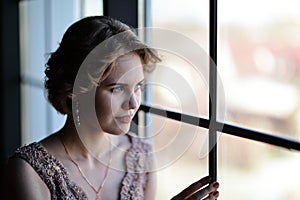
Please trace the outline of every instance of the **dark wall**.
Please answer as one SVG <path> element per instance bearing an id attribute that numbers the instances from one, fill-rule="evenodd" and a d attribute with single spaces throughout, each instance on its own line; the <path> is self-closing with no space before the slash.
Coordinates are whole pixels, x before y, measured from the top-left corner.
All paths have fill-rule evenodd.
<path id="1" fill-rule="evenodd" d="M 4 194 L 4 199 L 5 197 L 4 185 L 3 180 L 5 175 L 5 165 L 7 158 L 13 151 L 17 147 L 21 144 L 20 129 L 20 89 L 19 74 L 20 70 L 19 41 L 19 25 L 18 0 L 1 0 L 0 3 L 0 139 L 1 145 L 0 154 L 1 160 L 0 171 L 4 173 L 1 173 L 1 177 L 0 194 Z"/>

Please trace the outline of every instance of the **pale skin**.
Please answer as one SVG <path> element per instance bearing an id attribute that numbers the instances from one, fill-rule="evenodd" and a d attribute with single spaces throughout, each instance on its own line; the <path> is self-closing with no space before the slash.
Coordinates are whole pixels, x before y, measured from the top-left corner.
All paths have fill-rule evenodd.
<path id="1" fill-rule="evenodd" d="M 125 134 L 128 133 L 133 115 L 136 113 L 141 103 L 142 86 L 144 82 L 144 76 L 142 64 L 140 57 L 135 54 L 131 53 L 118 58 L 114 69 L 107 79 L 104 80 L 96 90 L 95 99 L 95 107 L 97 118 L 101 128 L 88 126 L 88 117 L 83 114 L 80 128 L 82 132 L 89 132 L 88 137 L 85 137 L 84 144 L 78 135 L 72 115 L 68 116 L 65 124 L 61 130 L 53 134 L 41 141 L 42 145 L 46 148 L 48 152 L 62 162 L 70 174 L 70 179 L 79 186 L 81 187 L 89 199 L 95 199 L 96 195 L 95 193 L 82 177 L 74 164 L 68 158 L 61 141 L 66 145 L 73 160 L 77 162 L 92 185 L 97 189 L 100 185 L 104 177 L 107 166 L 95 159 L 99 156 L 102 160 L 107 161 L 111 158 L 111 167 L 108 173 L 108 177 L 101 191 L 101 199 L 110 200 L 118 199 L 121 182 L 125 174 L 124 153 L 131 145 L 129 139 Z M 9 159 L 7 176 L 8 192 L 10 199 L 22 199 L 29 200 L 51 199 L 50 192 L 45 184 L 38 175 L 28 163 L 19 158 Z M 210 183 L 210 179 L 206 177 L 195 183 L 173 198 L 175 200 L 180 199 L 216 199 L 219 195 L 217 191 L 218 185 L 216 182 Z M 155 199 L 156 187 L 156 177 L 154 172 L 150 172 L 147 184 L 147 188 L 145 192 L 145 200 L 151 200 Z M 200 191 L 196 195 L 191 196 L 195 191 Z"/>

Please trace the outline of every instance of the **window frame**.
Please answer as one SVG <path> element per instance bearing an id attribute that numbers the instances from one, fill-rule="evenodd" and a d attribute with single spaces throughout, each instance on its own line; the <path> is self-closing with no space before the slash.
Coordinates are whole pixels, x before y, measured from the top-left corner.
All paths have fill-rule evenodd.
<path id="1" fill-rule="evenodd" d="M 142 111 L 146 114 L 150 113 L 178 121 L 208 129 L 209 139 L 209 149 L 208 162 L 209 174 L 212 178 L 212 181 L 217 180 L 217 171 L 218 167 L 217 162 L 218 158 L 217 145 L 217 132 L 223 133 L 242 138 L 260 142 L 292 150 L 300 151 L 300 142 L 296 140 L 285 137 L 259 131 L 256 130 L 217 121 L 217 99 L 217 66 L 218 32 L 218 9 L 217 11 L 218 4 L 218 0 L 209 0 L 209 55 L 211 59 L 209 67 L 209 115 L 208 119 L 193 116 L 183 113 L 176 112 L 164 109 L 158 108 L 143 104 L 138 111 Z M 148 19 L 150 10 L 146 6 L 145 10 L 148 10 L 144 16 L 144 20 Z M 147 1 L 148 6 L 152 4 Z"/>

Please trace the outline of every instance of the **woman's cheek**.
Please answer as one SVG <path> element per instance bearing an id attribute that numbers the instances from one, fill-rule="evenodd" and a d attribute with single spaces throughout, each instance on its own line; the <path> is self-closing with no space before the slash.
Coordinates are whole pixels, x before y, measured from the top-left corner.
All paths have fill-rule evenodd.
<path id="1" fill-rule="evenodd" d="M 108 93 L 104 93 L 104 92 L 97 95 L 96 103 L 98 104 L 96 106 L 97 110 L 96 108 L 97 113 L 108 114 L 110 111 L 111 113 L 111 107 L 112 99 L 110 94 Z"/>
<path id="2" fill-rule="evenodd" d="M 122 95 L 113 95 L 111 98 L 110 103 L 111 104 L 106 106 L 110 108 L 111 108 L 114 114 L 117 114 L 117 111 L 121 109 L 122 107 L 123 99 Z"/>

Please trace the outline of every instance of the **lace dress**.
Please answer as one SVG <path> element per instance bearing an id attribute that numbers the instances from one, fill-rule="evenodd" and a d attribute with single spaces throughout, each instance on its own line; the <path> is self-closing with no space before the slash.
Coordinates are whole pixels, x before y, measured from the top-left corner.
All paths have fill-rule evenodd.
<path id="1" fill-rule="evenodd" d="M 31 165 L 47 186 L 51 194 L 51 199 L 56 200 L 56 199 L 71 200 L 86 200 L 87 196 L 82 189 L 69 179 L 69 173 L 60 161 L 48 153 L 41 143 L 35 142 L 17 149 L 13 157 L 22 158 Z M 149 164 L 150 164 L 148 157 L 151 151 L 151 147 L 149 144 L 142 142 L 139 138 L 131 137 L 131 146 L 126 155 L 126 167 L 127 169 L 121 185 L 119 199 L 122 200 L 140 200 L 144 199 L 144 193 L 147 182 Z"/>

